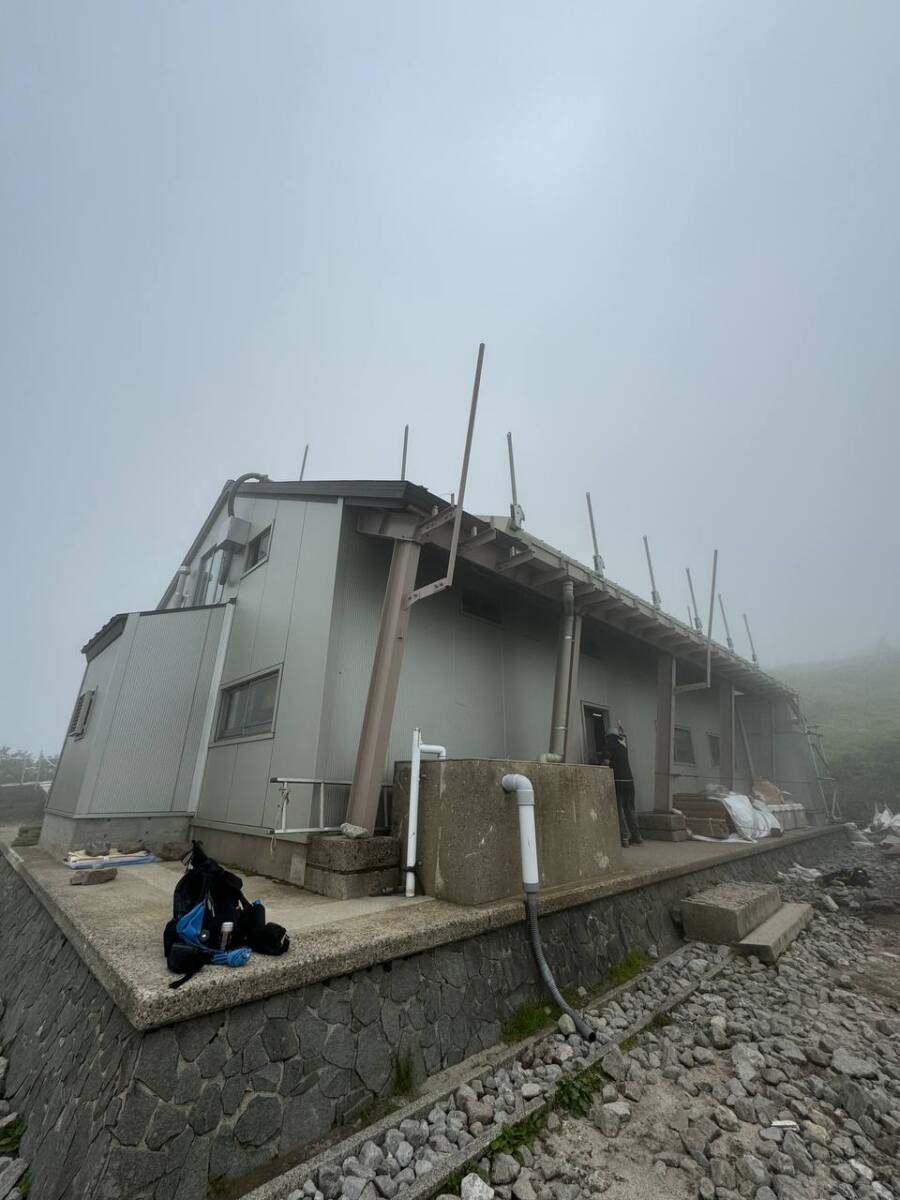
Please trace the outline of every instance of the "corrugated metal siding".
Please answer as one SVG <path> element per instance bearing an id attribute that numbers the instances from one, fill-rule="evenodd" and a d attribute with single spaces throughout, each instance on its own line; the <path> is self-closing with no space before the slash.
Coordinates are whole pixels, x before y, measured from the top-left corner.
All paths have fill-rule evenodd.
<path id="1" fill-rule="evenodd" d="M 176 787 L 185 758 L 193 767 L 197 746 L 188 744 L 189 727 L 197 729 L 196 715 L 207 703 L 212 657 L 205 654 L 208 638 L 215 642 L 221 625 L 222 609 L 202 610 L 139 617 L 127 669 L 115 701 L 115 711 L 102 757 L 102 763 L 86 810 L 93 814 L 176 811 Z M 205 658 L 207 670 L 200 672 Z"/>

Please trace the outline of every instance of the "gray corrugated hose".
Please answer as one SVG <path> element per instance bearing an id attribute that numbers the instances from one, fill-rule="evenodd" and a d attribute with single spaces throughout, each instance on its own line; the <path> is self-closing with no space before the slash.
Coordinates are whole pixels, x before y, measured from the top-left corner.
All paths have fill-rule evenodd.
<path id="1" fill-rule="evenodd" d="M 526 914 L 533 954 L 542 980 L 555 1004 L 572 1019 L 580 1036 L 586 1040 L 594 1040 L 595 1034 L 584 1018 L 567 1003 L 557 986 L 544 954 L 539 926 L 538 901 L 539 880 L 534 815 L 534 796 L 532 783 L 526 776 L 519 774 L 507 774 L 502 777 L 501 786 L 508 793 L 515 793 L 518 807 L 522 869 Z"/>

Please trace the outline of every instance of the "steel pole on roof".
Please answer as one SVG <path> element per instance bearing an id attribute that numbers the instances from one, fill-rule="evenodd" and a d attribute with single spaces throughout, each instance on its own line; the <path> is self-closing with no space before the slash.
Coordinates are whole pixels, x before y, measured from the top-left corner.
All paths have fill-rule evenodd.
<path id="1" fill-rule="evenodd" d="M 511 490 L 510 523 L 510 527 L 515 530 L 521 529 L 524 524 L 524 513 L 519 504 L 518 499 L 512 434 L 508 431 L 507 438 Z"/>
<path id="2" fill-rule="evenodd" d="M 746 613 L 742 615 L 751 649 L 752 659 L 754 665 L 758 665 L 759 662 L 752 635 Z"/>
<path id="3" fill-rule="evenodd" d="M 305 446 L 298 481 L 303 481 L 306 467 L 309 448 L 308 442 Z"/>
<path id="4" fill-rule="evenodd" d="M 400 476 L 401 480 L 406 480 L 407 460 L 409 425 L 405 424 L 404 428 L 402 449 L 401 470 Z"/>
<path id="5" fill-rule="evenodd" d="M 725 631 L 728 649 L 733 652 L 734 650 L 734 643 L 731 635 L 721 594 L 719 592 L 718 597 L 719 605 Z"/>
<path id="6" fill-rule="evenodd" d="M 693 624 L 697 632 L 702 632 L 702 622 L 699 616 L 690 568 L 685 567 L 693 609 Z"/>
<path id="7" fill-rule="evenodd" d="M 643 540 L 650 578 L 651 584 L 651 598 L 654 607 L 658 609 L 661 607 L 661 598 L 656 586 L 655 579 L 647 535 L 643 535 Z"/>
<path id="8" fill-rule="evenodd" d="M 593 562 L 595 572 L 602 577 L 605 571 L 605 563 L 599 552 L 598 542 L 593 511 L 591 493 L 587 490 L 586 498 L 593 548 Z"/>

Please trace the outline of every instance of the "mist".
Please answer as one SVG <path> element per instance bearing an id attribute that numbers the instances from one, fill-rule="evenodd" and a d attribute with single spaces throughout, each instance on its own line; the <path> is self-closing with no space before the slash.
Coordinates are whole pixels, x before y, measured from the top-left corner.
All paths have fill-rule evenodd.
<path id="1" fill-rule="evenodd" d="M 748 612 L 763 667 L 847 655 L 899 640 L 897 511 L 900 249 L 896 116 L 900 108 L 900 8 L 894 3 L 476 3 L 55 3 L 7 1 L 0 15 L 0 148 L 2 472 L 7 518 L 0 610 L 0 743 L 57 751 L 84 666 L 78 648 L 115 612 L 154 607 L 226 478 L 251 470 L 295 479 L 308 441 L 307 479 L 398 478 L 403 426 L 410 423 L 409 478 L 447 496 L 457 485 L 477 343 L 488 345 L 466 508 L 477 513 L 509 511 L 505 432 L 515 437 L 519 491 L 529 531 L 589 564 L 592 550 L 583 493 L 591 489 L 608 576 L 649 597 L 641 535 L 648 535 L 664 609 L 686 620 L 688 564 L 705 614 L 713 548 L 719 549 L 719 583 L 739 652 L 749 653 L 740 614 Z"/>

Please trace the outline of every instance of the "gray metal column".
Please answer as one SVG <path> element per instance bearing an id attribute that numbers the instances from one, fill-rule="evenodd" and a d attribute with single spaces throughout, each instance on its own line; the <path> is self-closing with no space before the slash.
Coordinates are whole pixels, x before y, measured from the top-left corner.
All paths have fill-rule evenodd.
<path id="1" fill-rule="evenodd" d="M 375 655 L 371 675 L 347 815 L 348 821 L 374 831 L 395 705 L 410 610 L 405 602 L 414 588 L 421 547 L 417 542 L 396 540 L 394 544 Z"/>
<path id="2" fill-rule="evenodd" d="M 719 783 L 733 791 L 735 784 L 734 742 L 735 735 L 734 692 L 732 684 L 723 681 L 719 688 L 720 711 L 719 728 L 720 761 L 719 768 Z"/>
<path id="3" fill-rule="evenodd" d="M 669 813 L 671 809 L 671 781 L 675 712 L 676 663 L 673 656 L 661 653 L 658 659 L 654 793 L 653 811 L 657 813 Z"/>
<path id="4" fill-rule="evenodd" d="M 579 698 L 580 653 L 582 632 L 582 614 L 576 614 L 573 634 L 572 651 L 572 662 L 569 680 L 567 734 L 565 756 L 565 762 L 585 763 L 583 727 Z"/>
<path id="5" fill-rule="evenodd" d="M 560 623 L 557 662 L 553 702 L 549 751 L 561 761 L 565 759 L 569 715 L 568 711 L 575 617 L 574 606 L 574 581 L 565 579 L 562 584 L 562 609 Z"/>

